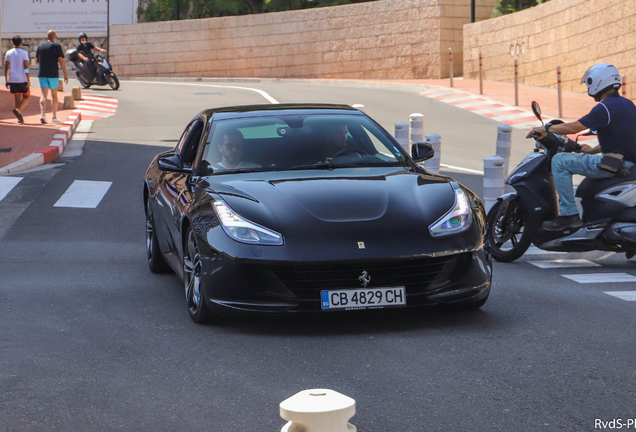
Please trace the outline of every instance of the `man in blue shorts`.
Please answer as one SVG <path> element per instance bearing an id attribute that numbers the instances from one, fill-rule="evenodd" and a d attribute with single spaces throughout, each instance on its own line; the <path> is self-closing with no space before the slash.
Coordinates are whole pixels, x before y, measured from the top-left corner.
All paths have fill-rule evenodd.
<path id="1" fill-rule="evenodd" d="M 51 90 L 52 100 L 52 114 L 53 112 L 52 122 L 58 122 L 62 121 L 57 117 L 57 107 L 58 103 L 57 90 L 59 86 L 59 78 L 58 63 L 64 74 L 64 83 L 68 84 L 68 77 L 64 59 L 64 54 L 61 46 L 56 42 L 57 36 L 55 31 L 51 30 L 47 34 L 47 41 L 39 45 L 36 52 L 36 60 L 39 65 L 39 74 L 38 74 L 42 95 L 40 101 L 41 120 L 42 124 L 46 124 L 45 109 L 49 89 Z"/>

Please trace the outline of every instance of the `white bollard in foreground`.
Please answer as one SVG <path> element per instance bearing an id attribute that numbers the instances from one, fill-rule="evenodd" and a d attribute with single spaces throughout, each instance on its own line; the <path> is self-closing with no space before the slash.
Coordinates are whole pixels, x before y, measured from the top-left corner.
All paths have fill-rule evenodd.
<path id="1" fill-rule="evenodd" d="M 498 156 L 490 156 L 484 159 L 483 195 L 486 212 L 488 212 L 496 202 L 498 197 L 504 194 L 505 187 L 504 178 L 504 161 L 502 157 Z"/>
<path id="2" fill-rule="evenodd" d="M 409 143 L 409 124 L 402 122 L 394 124 L 395 132 L 394 137 L 407 153 L 410 154 Z"/>
<path id="3" fill-rule="evenodd" d="M 510 156 L 511 152 L 511 140 L 512 128 L 510 125 L 502 124 L 498 126 L 498 130 L 496 146 L 496 155 L 502 157 L 504 160 L 504 177 L 508 175 L 509 163 Z"/>
<path id="4" fill-rule="evenodd" d="M 441 136 L 437 134 L 427 134 L 425 137 L 425 142 L 431 144 L 434 150 L 434 157 L 424 162 L 424 167 L 426 170 L 439 175 L 440 164 L 441 160 Z"/>
<path id="5" fill-rule="evenodd" d="M 419 113 L 412 113 L 410 116 L 410 138 L 411 144 L 417 142 L 424 142 L 424 130 L 423 128 L 424 118 L 423 114 Z"/>
<path id="6" fill-rule="evenodd" d="M 281 430 L 281 432 L 356 432 L 356 427 L 347 421 L 355 415 L 355 400 L 338 392 L 327 389 L 312 389 L 302 391 L 280 403 L 280 416 L 289 422 Z"/>

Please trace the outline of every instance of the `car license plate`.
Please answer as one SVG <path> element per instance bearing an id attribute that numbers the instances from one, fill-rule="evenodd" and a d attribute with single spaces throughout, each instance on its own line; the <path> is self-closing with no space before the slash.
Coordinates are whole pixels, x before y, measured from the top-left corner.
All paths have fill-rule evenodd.
<path id="1" fill-rule="evenodd" d="M 375 288 L 326 291 L 321 291 L 321 306 L 323 310 L 342 309 L 369 309 L 390 307 L 405 306 L 406 302 L 405 287 L 395 287 L 393 288 Z"/>

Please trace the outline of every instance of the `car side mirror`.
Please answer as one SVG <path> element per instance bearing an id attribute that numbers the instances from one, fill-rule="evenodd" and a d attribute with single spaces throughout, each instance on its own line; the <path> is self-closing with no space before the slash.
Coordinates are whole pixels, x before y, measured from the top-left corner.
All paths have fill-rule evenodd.
<path id="1" fill-rule="evenodd" d="M 413 159 L 417 162 L 422 162 L 432 158 L 435 154 L 432 144 L 421 142 L 417 142 L 412 144 L 411 153 Z"/>
<path id="2" fill-rule="evenodd" d="M 159 157 L 157 164 L 158 169 L 162 171 L 173 172 L 177 172 L 191 174 L 193 171 L 191 167 L 184 166 L 181 156 L 177 153 L 170 153 Z"/>

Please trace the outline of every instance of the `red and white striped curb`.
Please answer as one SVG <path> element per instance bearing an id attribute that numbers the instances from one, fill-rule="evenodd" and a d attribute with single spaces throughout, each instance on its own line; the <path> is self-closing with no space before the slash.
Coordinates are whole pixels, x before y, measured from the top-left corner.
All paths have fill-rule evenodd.
<path id="1" fill-rule="evenodd" d="M 70 139 L 82 119 L 82 113 L 76 110 L 68 118 L 54 136 L 49 146 L 42 150 L 33 153 L 19 160 L 0 169 L 0 174 L 5 174 L 17 172 L 32 168 L 51 162 L 61 155 L 67 143 Z"/>
<path id="2" fill-rule="evenodd" d="M 511 126 L 514 128 L 528 131 L 532 128 L 541 125 L 532 111 L 524 110 L 516 106 L 511 106 L 485 97 L 461 90 L 449 88 L 439 87 L 422 92 L 421 95 L 474 113 Z M 594 136 L 580 136 L 578 141 L 583 141 L 592 146 L 598 144 L 598 139 Z M 573 140 L 575 136 L 570 136 Z"/>
<path id="3" fill-rule="evenodd" d="M 117 109 L 118 101 L 116 98 L 91 94 L 84 94 L 81 101 L 78 106 L 64 123 L 54 136 L 49 146 L 42 150 L 33 153 L 7 166 L 0 168 L 0 174 L 8 174 L 22 171 L 52 162 L 58 158 L 63 152 L 67 144 L 70 140 L 81 120 L 99 120 L 114 115 Z"/>

